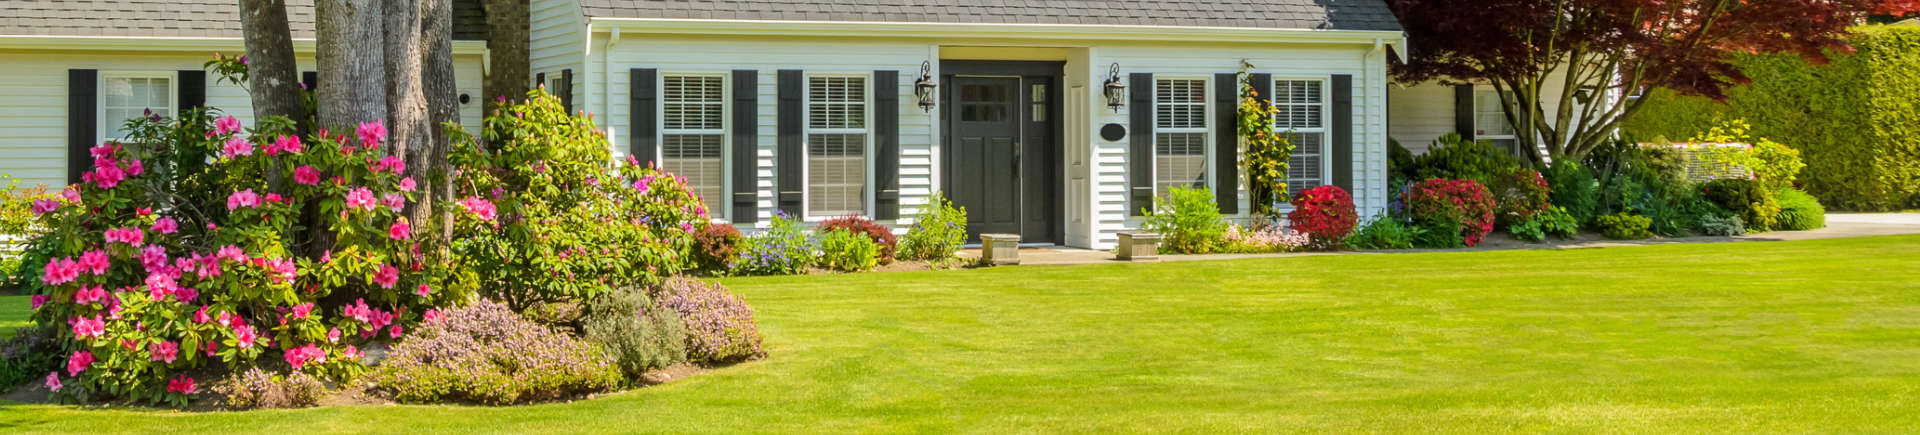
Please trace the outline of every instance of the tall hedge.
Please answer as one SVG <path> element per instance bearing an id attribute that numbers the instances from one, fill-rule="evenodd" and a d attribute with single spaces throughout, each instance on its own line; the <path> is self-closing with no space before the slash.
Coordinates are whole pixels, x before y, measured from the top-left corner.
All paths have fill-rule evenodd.
<path id="1" fill-rule="evenodd" d="M 1853 55 L 1834 54 L 1830 64 L 1814 66 L 1793 55 L 1755 55 L 1742 57 L 1737 63 L 1753 84 L 1730 90 L 1725 105 L 1699 97 L 1680 97 L 1662 89 L 1649 93 L 1647 106 L 1624 124 L 1626 131 L 1640 138 L 1664 137 L 1676 141 L 1686 140 L 1727 119 L 1744 119 L 1752 125 L 1754 134 L 1800 149 L 1808 166 L 1799 174 L 1800 186 L 1830 207 L 1845 210 L 1887 210 L 1920 206 L 1920 26 L 1877 25 L 1857 27 L 1850 40 L 1856 51 Z"/>

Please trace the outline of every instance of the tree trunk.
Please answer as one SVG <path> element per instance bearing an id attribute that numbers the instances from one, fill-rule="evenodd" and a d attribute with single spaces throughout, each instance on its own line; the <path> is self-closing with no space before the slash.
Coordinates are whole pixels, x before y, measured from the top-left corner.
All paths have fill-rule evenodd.
<path id="1" fill-rule="evenodd" d="M 301 92 L 288 21 L 285 0 L 239 0 L 245 47 L 248 62 L 248 86 L 255 120 L 279 115 L 298 122 L 305 118 L 301 100 Z"/>
<path id="2" fill-rule="evenodd" d="M 425 152 L 428 147 L 426 101 L 422 82 L 421 13 L 421 0 L 385 0 L 383 23 L 385 29 L 384 56 L 387 77 L 385 90 L 388 119 L 389 140 L 387 148 L 389 154 L 401 158 L 410 164 L 425 161 Z"/>
<path id="3" fill-rule="evenodd" d="M 408 213 L 410 221 L 422 223 L 432 222 L 444 240 L 451 236 L 452 216 L 449 209 L 437 216 L 428 216 L 435 204 L 449 204 L 452 196 L 451 167 L 448 161 L 450 149 L 449 124 L 456 126 L 460 123 L 458 93 L 455 81 L 455 71 L 452 59 L 452 0 L 425 0 L 421 42 L 425 55 L 422 72 L 429 119 L 430 145 L 424 161 L 408 163 L 417 181 L 424 183 L 421 198 Z"/>
<path id="4" fill-rule="evenodd" d="M 511 100 L 523 99 L 530 88 L 531 73 L 530 69 L 529 10 L 526 0 L 487 0 L 486 5 L 487 16 L 488 46 L 490 53 L 489 75 L 484 86 L 484 101 L 489 108 L 502 97 Z"/>
<path id="5" fill-rule="evenodd" d="M 383 31 L 381 23 L 382 0 L 315 0 L 317 55 L 320 86 L 316 94 L 318 127 L 339 132 L 349 132 L 363 122 L 387 119 L 386 76 L 383 60 Z"/>

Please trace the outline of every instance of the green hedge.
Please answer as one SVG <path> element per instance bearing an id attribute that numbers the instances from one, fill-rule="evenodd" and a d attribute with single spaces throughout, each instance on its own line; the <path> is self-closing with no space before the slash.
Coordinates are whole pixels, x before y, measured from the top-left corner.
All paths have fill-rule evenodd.
<path id="1" fill-rule="evenodd" d="M 1793 55 L 1757 55 L 1741 57 L 1737 63 L 1753 84 L 1729 90 L 1726 105 L 1696 97 L 1679 97 L 1665 89 L 1649 93 L 1647 106 L 1624 124 L 1624 129 L 1635 137 L 1684 141 L 1728 119 L 1744 119 L 1753 125 L 1753 134 L 1792 146 L 1802 152 L 1808 166 L 1800 173 L 1800 186 L 1832 208 L 1847 210 L 1887 210 L 1920 206 L 1920 97 L 1920 27 L 1879 25 L 1858 27 L 1850 40 L 1857 50 L 1854 55 L 1836 55 L 1830 65 L 1813 66 Z"/>

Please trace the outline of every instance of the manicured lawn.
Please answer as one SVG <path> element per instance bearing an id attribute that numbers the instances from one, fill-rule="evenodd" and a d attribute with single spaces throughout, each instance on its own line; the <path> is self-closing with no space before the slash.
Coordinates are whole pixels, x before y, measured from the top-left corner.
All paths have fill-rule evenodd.
<path id="1" fill-rule="evenodd" d="M 1007 268 L 971 271 L 736 279 L 727 281 L 757 308 L 773 357 L 665 385 L 581 402 L 507 408 L 399 406 L 208 414 L 19 405 L 0 406 L 0 431 L 246 431 L 250 432 L 365 431 L 645 432 L 662 431 L 760 432 L 1255 431 L 1361 431 L 1796 432 L 1909 431 L 1920 426 L 1920 236 L 1798 242 L 1730 243 L 1573 250 L 1360 255 L 1190 263 Z M 25 298 L 6 298 L 0 304 L 25 305 Z"/>

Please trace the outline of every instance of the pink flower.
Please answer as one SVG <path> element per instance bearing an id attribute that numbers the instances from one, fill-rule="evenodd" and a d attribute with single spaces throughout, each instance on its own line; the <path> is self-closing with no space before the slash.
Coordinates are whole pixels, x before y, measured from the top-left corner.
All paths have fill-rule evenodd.
<path id="1" fill-rule="evenodd" d="M 431 290 L 428 284 L 419 284 L 416 289 L 416 295 L 423 297 L 429 296 Z"/>
<path id="2" fill-rule="evenodd" d="M 169 364 L 173 363 L 177 359 L 179 347 L 178 343 L 164 341 L 153 345 L 150 349 L 151 357 L 151 361 L 162 361 Z"/>
<path id="3" fill-rule="evenodd" d="M 330 343 L 337 343 L 341 336 L 341 331 L 337 328 L 331 328 L 328 333 L 327 337 Z"/>
<path id="4" fill-rule="evenodd" d="M 374 309 L 370 318 L 369 324 L 374 330 L 393 323 L 394 317 L 393 313 L 378 309 Z"/>
<path id="5" fill-rule="evenodd" d="M 237 323 L 232 328 L 236 336 L 237 344 L 239 348 L 244 349 L 252 347 L 257 338 L 254 330 L 251 326 L 244 323 Z"/>
<path id="6" fill-rule="evenodd" d="M 61 205 L 58 201 L 42 199 L 44 200 L 35 200 L 32 204 L 31 211 L 36 216 L 44 215 L 58 210 Z"/>
<path id="7" fill-rule="evenodd" d="M 94 171 L 83 174 L 83 181 L 90 181 L 94 183 L 101 189 L 112 189 L 125 179 L 126 175 L 120 167 L 115 164 L 108 164 L 106 165 L 97 165 Z"/>
<path id="8" fill-rule="evenodd" d="M 368 322 L 372 312 L 363 299 L 357 299 L 355 304 L 343 307 L 343 316 L 351 318 L 361 322 Z"/>
<path id="9" fill-rule="evenodd" d="M 119 147 L 112 144 L 103 144 L 101 145 L 89 148 L 90 156 L 96 159 L 106 158 L 111 157 L 118 151 Z"/>
<path id="10" fill-rule="evenodd" d="M 311 303 L 306 303 L 304 304 L 296 305 L 291 310 L 292 317 L 296 319 L 305 319 L 309 317 L 315 305 Z"/>
<path id="11" fill-rule="evenodd" d="M 247 258 L 246 254 L 240 249 L 232 245 L 226 245 L 219 249 L 215 258 L 225 260 L 230 260 L 236 262 L 245 262 Z"/>
<path id="12" fill-rule="evenodd" d="M 61 197 L 70 203 L 81 203 L 82 197 L 74 187 L 70 186 L 61 192 Z"/>
<path id="13" fill-rule="evenodd" d="M 495 206 L 489 201 L 475 197 L 469 197 L 460 201 L 459 205 L 465 210 L 473 214 L 481 220 L 492 221 L 495 217 Z"/>
<path id="14" fill-rule="evenodd" d="M 105 301 L 109 298 L 105 289 L 98 286 L 89 288 L 85 287 L 80 288 L 73 296 L 74 303 L 80 305 L 86 305 L 92 303 Z"/>
<path id="15" fill-rule="evenodd" d="M 403 333 L 403 328 L 397 324 L 393 324 L 389 329 L 389 334 L 390 338 L 400 338 Z"/>
<path id="16" fill-rule="evenodd" d="M 49 391 L 58 392 L 62 387 L 62 385 L 58 378 L 57 371 L 48 373 L 49 374 L 45 379 L 45 385 L 51 390 Z"/>
<path id="17" fill-rule="evenodd" d="M 169 217 L 161 217 L 156 219 L 155 223 L 151 226 L 150 231 L 161 234 L 173 234 L 177 232 L 177 222 L 173 219 Z"/>
<path id="18" fill-rule="evenodd" d="M 275 154 L 277 151 L 291 153 L 299 153 L 303 151 L 303 146 L 300 140 L 297 136 L 289 135 L 284 135 L 277 138 L 272 146 L 267 149 L 270 155 Z"/>
<path id="19" fill-rule="evenodd" d="M 92 354 L 87 351 L 78 351 L 71 355 L 67 364 L 67 368 L 70 377 L 75 376 L 82 372 L 92 365 L 95 360 Z"/>
<path id="20" fill-rule="evenodd" d="M 360 187 L 355 189 L 345 196 L 346 207 L 353 209 L 360 209 L 366 211 L 372 210 L 375 205 L 375 199 L 373 193 L 368 189 L 364 187 Z"/>
<path id="21" fill-rule="evenodd" d="M 230 195 L 227 201 L 227 205 L 231 211 L 241 207 L 246 207 L 250 208 L 259 206 L 261 201 L 260 196 L 251 189 L 237 192 Z"/>
<path id="22" fill-rule="evenodd" d="M 141 250 L 140 258 L 144 268 L 151 272 L 157 271 L 166 267 L 170 261 L 164 247 L 160 245 L 149 245 Z"/>
<path id="23" fill-rule="evenodd" d="M 395 213 L 403 212 L 406 202 L 404 195 L 397 193 L 388 193 L 383 195 L 382 203 Z"/>
<path id="24" fill-rule="evenodd" d="M 105 230 L 104 235 L 105 241 L 109 243 L 125 243 L 133 247 L 139 247 L 143 245 L 144 241 L 144 234 L 139 228 L 116 228 Z"/>
<path id="25" fill-rule="evenodd" d="M 174 290 L 175 299 L 182 304 L 194 301 L 198 296 L 197 290 L 189 287 L 180 287 Z"/>
<path id="26" fill-rule="evenodd" d="M 239 121 L 234 116 L 225 116 L 216 120 L 214 133 L 218 135 L 232 133 L 241 131 L 242 127 Z"/>
<path id="27" fill-rule="evenodd" d="M 177 378 L 169 381 L 167 392 L 179 393 L 185 395 L 192 395 L 197 393 L 197 389 L 193 379 L 188 377 L 183 373 Z"/>
<path id="28" fill-rule="evenodd" d="M 358 127 L 356 133 L 362 145 L 369 148 L 377 146 L 386 139 L 387 134 L 387 130 L 382 121 L 376 120 L 371 122 L 361 123 Z"/>
<path id="29" fill-rule="evenodd" d="M 399 270 L 390 265 L 382 264 L 375 275 L 374 282 L 385 289 L 392 289 L 397 282 Z"/>
<path id="30" fill-rule="evenodd" d="M 270 272 L 269 277 L 272 282 L 278 284 L 282 284 L 293 281 L 297 276 L 297 270 L 294 262 L 290 260 L 282 258 L 274 258 L 267 260 L 266 265 Z"/>
<path id="31" fill-rule="evenodd" d="M 286 351 L 284 356 L 287 363 L 297 370 L 301 369 L 307 362 L 325 363 L 325 352 L 312 344 L 308 344 L 304 346 L 290 349 Z"/>
<path id="32" fill-rule="evenodd" d="M 195 323 L 204 324 L 211 320 L 207 313 L 209 306 L 204 305 L 194 314 L 193 320 Z"/>
<path id="33" fill-rule="evenodd" d="M 172 277 L 165 274 L 154 273 L 148 275 L 145 281 L 149 289 L 151 299 L 155 301 L 160 301 L 173 294 L 178 288 L 176 280 Z"/>
<path id="34" fill-rule="evenodd" d="M 46 265 L 42 280 L 46 285 L 58 285 L 73 281 L 79 275 L 81 266 L 70 258 L 63 258 L 61 259 L 50 259 Z"/>
<path id="35" fill-rule="evenodd" d="M 134 176 L 141 175 L 144 171 L 142 163 L 140 160 L 135 159 L 130 161 L 126 171 L 129 175 Z"/>
<path id="36" fill-rule="evenodd" d="M 250 156 L 253 152 L 254 148 L 252 143 L 241 137 L 236 136 L 228 139 L 224 144 L 222 149 L 227 158 L 234 158 L 242 156 Z"/>
<path id="37" fill-rule="evenodd" d="M 382 158 L 373 168 L 375 172 L 386 170 L 396 174 L 404 173 L 406 165 L 404 161 L 396 156 L 390 155 Z"/>
<path id="38" fill-rule="evenodd" d="M 390 227 L 389 232 L 390 238 L 394 240 L 406 240 L 410 238 L 410 226 L 405 219 L 395 221 Z"/>
<path id="39" fill-rule="evenodd" d="M 81 269 L 94 275 L 105 275 L 110 266 L 108 255 L 104 252 L 96 249 L 84 252 L 80 257 L 78 263 Z"/>
<path id="40" fill-rule="evenodd" d="M 37 294 L 32 296 L 31 301 L 31 309 L 36 310 L 45 305 L 51 299 L 46 295 L 41 295 Z"/>
<path id="41" fill-rule="evenodd" d="M 218 343 L 213 341 L 206 342 L 205 350 L 206 356 L 214 356 L 218 348 Z"/>
<path id="42" fill-rule="evenodd" d="M 423 319 L 425 323 L 436 323 L 440 321 L 442 317 L 440 313 L 435 309 L 428 309 L 424 314 Z"/>
<path id="43" fill-rule="evenodd" d="M 104 334 L 104 321 L 97 313 L 93 318 L 80 317 L 76 317 L 73 321 L 72 329 L 76 337 L 84 338 L 98 338 Z"/>
<path id="44" fill-rule="evenodd" d="M 357 360 L 361 357 L 360 351 L 354 345 L 349 345 L 342 351 L 342 357 L 346 359 Z"/>
<path id="45" fill-rule="evenodd" d="M 306 165 L 298 166 L 294 171 L 294 179 L 297 183 L 312 186 L 318 183 L 320 176 L 319 172 L 310 166 Z"/>
<path id="46" fill-rule="evenodd" d="M 404 177 L 399 183 L 398 189 L 404 192 L 412 192 L 416 188 L 416 184 L 414 180 L 410 177 Z"/>
<path id="47" fill-rule="evenodd" d="M 231 327 L 233 324 L 234 316 L 229 312 L 222 311 L 217 315 L 218 324 L 224 327 Z"/>

